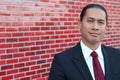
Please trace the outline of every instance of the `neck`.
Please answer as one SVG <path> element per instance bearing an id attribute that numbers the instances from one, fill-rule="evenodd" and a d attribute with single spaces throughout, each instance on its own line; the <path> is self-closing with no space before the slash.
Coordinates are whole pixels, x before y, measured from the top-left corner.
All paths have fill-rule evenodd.
<path id="1" fill-rule="evenodd" d="M 93 43 L 95 44 L 91 43 L 88 43 L 82 40 L 83 43 L 92 50 L 95 50 L 99 47 L 100 43 Z"/>

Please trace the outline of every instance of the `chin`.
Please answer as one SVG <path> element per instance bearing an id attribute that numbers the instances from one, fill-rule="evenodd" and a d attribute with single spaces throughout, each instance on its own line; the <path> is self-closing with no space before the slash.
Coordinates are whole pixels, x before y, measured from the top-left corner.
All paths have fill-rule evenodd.
<path id="1" fill-rule="evenodd" d="M 101 41 L 98 41 L 94 40 L 90 42 L 92 43 L 90 44 L 96 45 L 100 44 Z"/>

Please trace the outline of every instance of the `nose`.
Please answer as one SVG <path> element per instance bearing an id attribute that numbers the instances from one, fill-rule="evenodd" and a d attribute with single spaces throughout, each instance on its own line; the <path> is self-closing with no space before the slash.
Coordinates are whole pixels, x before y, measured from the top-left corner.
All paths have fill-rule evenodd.
<path id="1" fill-rule="evenodd" d="M 96 22 L 94 22 L 92 29 L 93 30 L 94 30 L 98 31 L 99 29 L 98 23 Z"/>

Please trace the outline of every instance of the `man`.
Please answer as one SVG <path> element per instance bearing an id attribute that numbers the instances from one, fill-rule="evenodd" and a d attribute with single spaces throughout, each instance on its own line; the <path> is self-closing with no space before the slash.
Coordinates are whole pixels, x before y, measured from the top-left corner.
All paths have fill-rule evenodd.
<path id="1" fill-rule="evenodd" d="M 80 16 L 80 23 L 81 39 L 80 43 L 79 43 L 74 47 L 70 49 L 59 54 L 56 54 L 53 61 L 49 77 L 49 80 L 120 80 L 120 50 L 119 50 L 102 45 L 101 42 L 103 37 L 106 32 L 108 16 L 106 11 L 104 7 L 98 4 L 90 4 L 83 8 L 83 9 Z M 97 57 L 94 57 L 94 52 Z"/>

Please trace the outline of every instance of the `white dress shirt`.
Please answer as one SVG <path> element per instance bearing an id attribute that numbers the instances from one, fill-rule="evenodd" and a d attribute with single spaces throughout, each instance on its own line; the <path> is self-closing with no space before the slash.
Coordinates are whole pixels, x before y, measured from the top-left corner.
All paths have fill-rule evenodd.
<path id="1" fill-rule="evenodd" d="M 92 60 L 91 52 L 92 54 L 93 50 L 92 50 L 85 45 L 82 41 L 81 39 L 80 44 L 81 48 L 83 53 L 83 55 L 87 64 L 91 74 L 93 78 L 93 80 L 95 80 L 93 67 Z M 103 55 L 102 54 L 101 45 L 95 50 L 93 51 L 97 51 L 96 52 L 98 55 L 98 59 L 100 63 L 104 74 L 105 74 L 104 61 Z"/>

